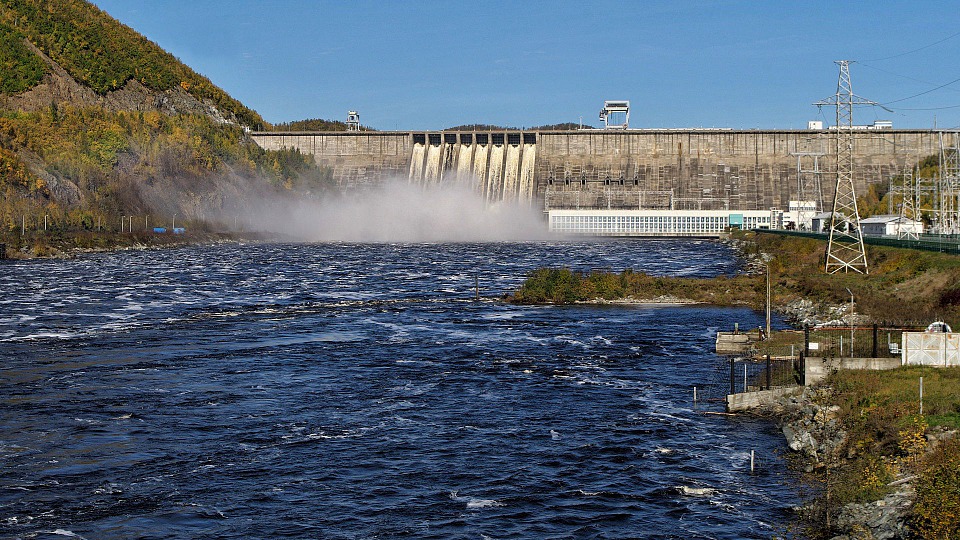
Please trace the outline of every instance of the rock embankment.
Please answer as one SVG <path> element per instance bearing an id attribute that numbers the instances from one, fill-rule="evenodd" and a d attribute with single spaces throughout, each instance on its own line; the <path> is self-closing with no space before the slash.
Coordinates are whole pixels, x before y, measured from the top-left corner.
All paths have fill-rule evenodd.
<path id="1" fill-rule="evenodd" d="M 859 504 L 853 503 L 845 505 L 841 510 L 837 522 L 837 527 L 845 533 L 837 536 L 830 540 L 850 540 L 861 539 L 890 540 L 906 538 L 910 537 L 906 522 L 916 494 L 909 483 L 903 484 L 904 488 L 890 494 L 878 501 Z"/>
<path id="2" fill-rule="evenodd" d="M 781 429 L 790 449 L 803 455 L 808 460 L 807 471 L 812 471 L 815 465 L 835 458 L 846 441 L 847 434 L 842 428 L 837 418 L 839 407 L 820 404 L 825 396 L 825 391 L 807 386 L 802 393 L 783 397 L 773 405 L 773 412 L 781 419 Z"/>
<path id="3" fill-rule="evenodd" d="M 781 428 L 789 448 L 803 456 L 805 472 L 810 473 L 821 467 L 835 467 L 838 461 L 846 458 L 842 452 L 847 439 L 847 434 L 838 418 L 839 406 L 828 404 L 829 390 L 809 386 L 800 394 L 784 397 L 767 410 L 780 418 Z M 894 491 L 880 500 L 861 504 L 851 503 L 841 508 L 835 526 L 842 533 L 832 540 L 872 539 L 881 540 L 904 538 L 908 536 L 907 521 L 915 496 L 912 484 L 913 477 L 904 477 L 889 484 Z"/>

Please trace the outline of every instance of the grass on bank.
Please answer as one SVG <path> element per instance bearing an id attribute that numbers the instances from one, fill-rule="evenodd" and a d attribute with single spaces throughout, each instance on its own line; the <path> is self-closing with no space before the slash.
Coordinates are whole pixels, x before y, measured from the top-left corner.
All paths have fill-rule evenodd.
<path id="1" fill-rule="evenodd" d="M 870 274 L 824 274 L 823 267 L 825 244 L 823 240 L 742 231 L 734 236 L 745 256 L 767 255 L 771 274 L 772 302 L 774 308 L 797 299 L 807 299 L 821 305 L 846 305 L 850 298 L 849 289 L 855 294 L 855 312 L 881 324 L 902 325 L 926 325 L 935 320 L 944 320 L 955 327 L 960 327 L 960 256 L 882 246 L 866 246 Z M 668 296 L 717 305 L 744 305 L 761 310 L 765 300 L 765 276 L 721 276 L 710 279 L 650 276 L 630 268 L 620 273 L 600 272 L 581 273 L 565 268 L 542 268 L 532 272 L 509 299 L 520 304 L 542 303 L 571 303 L 595 300 L 646 299 Z"/>
<path id="2" fill-rule="evenodd" d="M 844 504 L 878 500 L 894 489 L 887 484 L 899 473 L 914 474 L 917 497 L 910 520 L 911 529 L 919 539 L 957 538 L 960 533 L 960 442 L 955 439 L 939 443 L 931 452 L 926 434 L 960 427 L 960 368 L 937 368 L 911 366 L 889 371 L 842 370 L 831 375 L 826 382 L 825 403 L 838 406 L 837 421 L 847 433 L 847 440 L 838 457 L 827 464 L 826 490 L 815 507 L 835 515 Z M 923 376 L 923 415 L 920 414 L 919 379 Z"/>
<path id="3" fill-rule="evenodd" d="M 532 272 L 521 286 L 510 298 L 512 302 L 523 304 L 551 303 L 566 304 L 600 299 L 608 301 L 630 299 L 641 301 L 665 298 L 673 298 L 717 305 L 756 305 L 760 301 L 759 280 L 750 276 L 723 276 L 707 279 L 652 276 L 628 268 L 619 274 L 597 271 L 583 273 L 564 268 L 557 269 L 541 268 Z"/>

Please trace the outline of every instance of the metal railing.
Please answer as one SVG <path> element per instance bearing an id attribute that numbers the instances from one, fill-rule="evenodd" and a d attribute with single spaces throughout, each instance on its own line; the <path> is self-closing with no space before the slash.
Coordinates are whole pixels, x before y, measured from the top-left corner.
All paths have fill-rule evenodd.
<path id="1" fill-rule="evenodd" d="M 905 238 L 901 239 L 884 236 L 863 236 L 864 244 L 872 245 L 912 249 L 954 254 L 960 254 L 960 235 L 920 235 L 918 239 Z M 829 237 L 828 233 L 821 233 L 766 229 L 759 229 L 755 232 L 820 239 L 825 241 Z"/>

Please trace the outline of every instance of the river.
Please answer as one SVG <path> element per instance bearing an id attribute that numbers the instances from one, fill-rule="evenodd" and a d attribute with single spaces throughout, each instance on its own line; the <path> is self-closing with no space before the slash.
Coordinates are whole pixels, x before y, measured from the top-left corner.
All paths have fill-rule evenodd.
<path id="1" fill-rule="evenodd" d="M 0 273 L 0 538 L 131 538 L 770 538 L 784 528 L 800 496 L 780 456 L 786 445 L 774 426 L 762 420 L 702 414 L 722 410 L 721 402 L 692 403 L 692 386 L 710 389 L 724 374 L 724 361 L 711 352 L 717 329 L 760 325 L 762 316 L 747 309 L 703 306 L 514 306 L 498 300 L 538 266 L 567 266 L 579 270 L 632 268 L 656 275 L 708 276 L 736 272 L 735 254 L 721 243 L 695 240 L 614 240 L 587 242 L 440 244 L 236 244 L 90 254 L 71 260 L 7 261 Z M 759 468 L 749 471 L 749 451 L 755 450 Z"/>

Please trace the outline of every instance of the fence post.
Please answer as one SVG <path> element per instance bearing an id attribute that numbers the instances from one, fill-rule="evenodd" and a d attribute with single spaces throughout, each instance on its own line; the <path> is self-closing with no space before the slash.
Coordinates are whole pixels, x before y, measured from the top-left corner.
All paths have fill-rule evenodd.
<path id="1" fill-rule="evenodd" d="M 804 324 L 804 355 L 809 354 L 810 334 L 810 329 L 809 324 Z"/>
<path id="2" fill-rule="evenodd" d="M 730 394 L 735 394 L 735 360 L 731 356 L 730 361 Z"/>
<path id="3" fill-rule="evenodd" d="M 771 358 L 768 353 L 766 356 L 766 384 L 767 390 L 770 390 L 772 386 L 771 365 Z"/>
<path id="4" fill-rule="evenodd" d="M 873 332 L 873 341 L 872 354 L 872 358 L 878 358 L 878 344 L 879 328 L 877 323 L 874 323 L 872 328 Z"/>
<path id="5" fill-rule="evenodd" d="M 805 370 L 807 354 L 801 354 L 800 359 L 799 365 L 800 371 L 800 382 L 802 386 L 806 386 L 806 379 L 805 381 L 806 368 Z"/>

